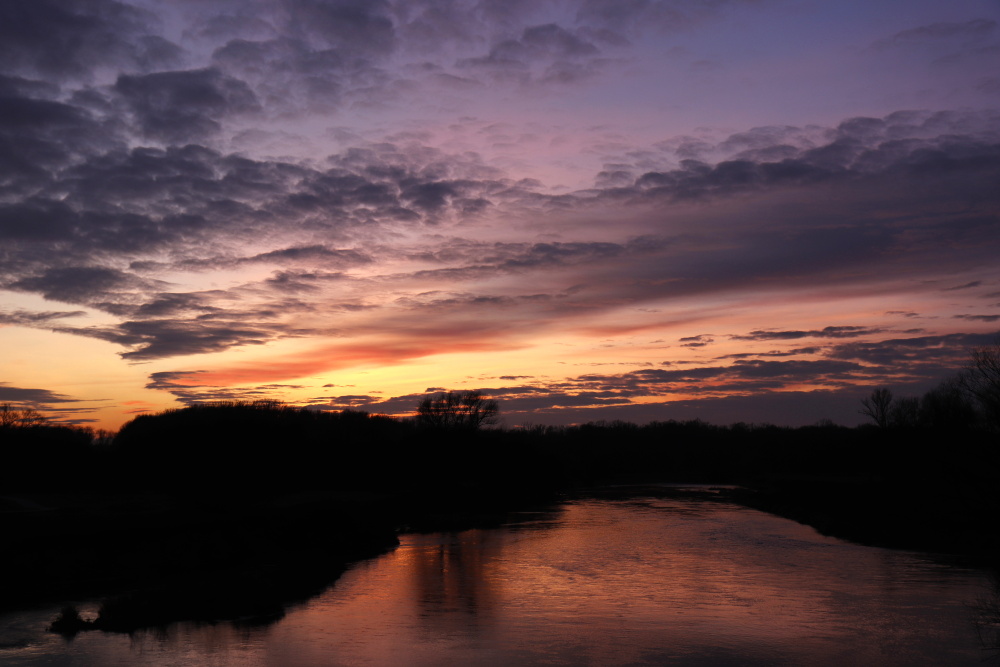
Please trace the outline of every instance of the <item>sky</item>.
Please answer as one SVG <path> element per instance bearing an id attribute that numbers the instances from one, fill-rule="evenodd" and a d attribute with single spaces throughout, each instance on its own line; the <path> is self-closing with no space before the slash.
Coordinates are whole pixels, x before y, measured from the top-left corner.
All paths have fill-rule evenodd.
<path id="1" fill-rule="evenodd" d="M 962 368 L 970 347 L 992 343 L 1000 333 L 1000 6 L 998 0 L 266 0 L 34 0 L 0 5 L 0 401 L 40 410 L 56 421 L 113 429 L 138 414 L 209 401 L 272 399 L 316 409 L 407 415 L 427 392 L 475 389 L 498 399 L 505 425 L 701 419 L 714 423 L 859 424 L 859 400 L 878 385 L 916 396 Z"/>

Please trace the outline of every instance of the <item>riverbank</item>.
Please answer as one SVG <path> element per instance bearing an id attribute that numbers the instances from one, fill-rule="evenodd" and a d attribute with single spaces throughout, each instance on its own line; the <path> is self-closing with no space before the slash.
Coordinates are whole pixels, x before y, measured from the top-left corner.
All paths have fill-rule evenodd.
<path id="1" fill-rule="evenodd" d="M 42 437 L 49 431 L 20 430 L 0 451 L 12 465 L 0 468 L 0 530 L 7 547 L 0 555 L 0 605 L 9 607 L 152 590 L 156 608 L 175 608 L 187 619 L 240 615 L 213 602 L 209 589 L 218 581 L 217 600 L 238 600 L 237 589 L 270 591 L 264 609 L 332 582 L 347 562 L 393 547 L 398 530 L 457 530 L 502 521 L 508 512 L 613 482 L 711 482 L 744 487 L 729 492 L 731 500 L 815 526 L 822 532 L 866 544 L 962 554 L 989 562 L 1000 549 L 991 527 L 1000 513 L 1000 456 L 989 432 L 916 433 L 913 429 L 850 429 L 829 425 L 788 429 L 766 426 L 665 422 L 639 426 L 616 421 L 571 427 L 480 430 L 419 428 L 410 422 L 348 412 L 329 414 L 261 404 L 235 404 L 193 408 L 142 417 L 105 445 L 77 442 L 69 454 Z M 188 580 L 196 582 L 192 592 L 171 597 L 155 590 L 179 591 Z M 930 435 L 943 444 L 937 451 L 915 446 Z"/>
<path id="2" fill-rule="evenodd" d="M 954 555 L 976 565 L 997 566 L 997 540 L 982 511 L 958 515 L 954 503 L 943 503 L 940 494 L 956 496 L 947 484 L 930 493 L 927 487 L 872 479 L 812 476 L 759 480 L 745 486 L 666 484 L 632 477 L 609 484 L 563 489 L 561 494 L 504 494 L 467 485 L 417 494 L 412 490 L 339 496 L 315 492 L 253 502 L 248 499 L 183 507 L 156 496 L 23 498 L 1 517 L 11 537 L 0 582 L 4 606 L 9 609 L 101 597 L 105 600 L 97 618 L 80 618 L 72 608 L 65 611 L 53 629 L 68 635 L 87 630 L 126 632 L 183 621 L 267 624 L 281 619 L 289 605 L 308 599 L 333 584 L 350 563 L 394 549 L 399 531 L 453 531 L 500 525 L 513 512 L 568 498 L 628 499 L 641 496 L 680 497 L 733 502 L 810 525 L 824 534 L 867 545 Z"/>
<path id="3" fill-rule="evenodd" d="M 959 484 L 949 480 L 834 478 L 816 476 L 767 480 L 729 491 L 726 496 L 735 502 L 809 525 L 822 534 L 870 546 L 954 555 L 980 566 L 1000 569 L 1000 537 L 993 527 L 1000 512 L 996 488 L 977 488 L 970 484 Z"/>
<path id="4" fill-rule="evenodd" d="M 911 553 L 867 548 L 826 538 L 797 523 L 726 502 L 707 502 L 714 492 L 654 487 L 643 489 L 612 489 L 607 499 L 572 495 L 550 514 L 524 513 L 522 521 L 485 529 L 400 534 L 400 547 L 350 568 L 325 592 L 287 607 L 283 618 L 239 618 L 234 622 L 181 622 L 133 633 L 91 632 L 68 641 L 43 630 L 60 610 L 8 615 L 7 647 L 20 640 L 24 649 L 0 650 L 0 662 L 14 665 L 131 664 L 432 665 L 598 664 L 603 665 L 807 664 L 812 665 L 976 665 L 983 656 L 972 628 L 969 604 L 988 589 L 988 579 L 979 571 Z M 97 614 L 94 603 L 79 607 L 87 618 Z"/>
<path id="5" fill-rule="evenodd" d="M 280 619 L 287 607 L 327 589 L 351 563 L 379 555 L 397 546 L 399 531 L 459 530 L 501 524 L 512 510 L 537 507 L 547 499 L 539 493 L 488 494 L 454 486 L 417 494 L 411 489 L 341 495 L 319 491 L 254 500 L 247 498 L 179 505 L 175 498 L 151 496 L 54 496 L 8 497 L 0 519 L 7 540 L 0 571 L 0 611 L 102 597 L 103 601 L 98 618 L 75 617 L 75 608 L 67 609 L 53 629 L 68 635 L 87 630 L 129 632 L 179 621 L 267 623 Z"/>

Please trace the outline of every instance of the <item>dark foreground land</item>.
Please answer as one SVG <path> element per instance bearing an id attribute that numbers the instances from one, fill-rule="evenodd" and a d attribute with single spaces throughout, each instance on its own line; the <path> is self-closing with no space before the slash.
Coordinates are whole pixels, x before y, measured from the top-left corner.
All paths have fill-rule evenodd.
<path id="1" fill-rule="evenodd" d="M 543 505 L 614 481 L 740 484 L 727 498 L 815 526 L 821 532 L 868 544 L 957 554 L 985 567 L 1000 565 L 1000 535 L 994 528 L 1000 512 L 1000 449 L 990 431 L 820 426 L 794 429 L 667 422 L 639 426 L 618 422 L 577 427 L 504 430 L 434 427 L 360 413 L 325 414 L 272 405 L 235 404 L 173 411 L 132 421 L 113 440 L 96 444 L 58 427 L 12 428 L 1 434 L 0 519 L 4 547 L 0 561 L 0 604 L 8 608 L 105 596 L 98 619 L 80 619 L 68 608 L 54 628 L 67 633 L 90 629 L 130 631 L 180 620 L 267 622 L 281 617 L 286 606 L 320 592 L 338 577 L 348 563 L 393 548 L 398 530 L 457 529 L 502 522 L 506 512 Z"/>

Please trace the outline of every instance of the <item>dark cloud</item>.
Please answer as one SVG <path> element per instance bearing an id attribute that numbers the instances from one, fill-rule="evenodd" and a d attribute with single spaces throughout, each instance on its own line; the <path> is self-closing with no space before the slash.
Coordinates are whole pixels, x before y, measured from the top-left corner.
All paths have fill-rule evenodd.
<path id="1" fill-rule="evenodd" d="M 370 263 L 372 259 L 369 255 L 354 249 L 332 249 L 319 245 L 290 247 L 258 254 L 244 260 L 248 262 L 275 262 L 282 263 L 309 262 L 324 265 L 357 265 Z"/>
<path id="2" fill-rule="evenodd" d="M 496 195 L 497 183 L 467 179 L 439 180 L 440 169 L 427 170 L 411 162 L 406 151 L 392 150 L 396 165 L 388 169 L 386 147 L 368 154 L 371 162 L 355 155 L 344 158 L 358 173 L 339 166 L 322 171 L 282 162 L 250 160 L 193 145 L 162 149 L 142 148 L 98 154 L 61 172 L 59 181 L 50 183 L 52 198 L 40 195 L 0 207 L 0 235 L 7 243 L 0 248 L 9 283 L 21 289 L 80 299 L 79 291 L 98 282 L 125 285 L 116 256 L 126 259 L 133 269 L 150 271 L 165 267 L 214 269 L 257 263 L 324 265 L 339 268 L 370 263 L 370 255 L 359 250 L 314 243 L 287 243 L 297 231 L 306 238 L 316 229 L 343 236 L 354 230 L 367 236 L 381 225 L 397 223 L 408 196 L 417 210 L 427 209 L 434 220 L 460 213 L 467 216 L 470 198 L 482 199 L 484 194 Z M 248 255 L 242 253 L 248 235 L 275 236 L 283 245 Z M 88 267 L 81 286 L 58 289 L 58 285 L 82 270 L 74 265 L 91 263 L 99 256 L 111 266 Z M 146 253 L 179 257 L 174 262 L 141 259 Z M 406 222 L 421 221 L 421 215 L 410 210 Z"/>
<path id="3" fill-rule="evenodd" d="M 262 103 L 268 108 L 295 112 L 310 110 L 335 110 L 358 93 L 359 83 L 365 79 L 377 78 L 384 75 L 369 62 L 353 58 L 337 49 L 314 50 L 306 43 L 299 39 L 282 38 L 262 41 L 232 40 L 212 53 L 214 65 L 252 85 Z"/>
<path id="4" fill-rule="evenodd" d="M 667 171 L 647 171 L 637 178 L 633 186 L 607 189 L 606 194 L 620 198 L 624 196 L 667 197 L 677 200 L 698 200 L 789 187 L 814 187 L 826 184 L 839 184 L 853 188 L 881 182 L 893 190 L 906 181 L 918 182 L 930 175 L 949 178 L 966 192 L 970 185 L 979 191 L 986 179 L 995 176 L 998 166 L 998 119 L 995 113 L 947 112 L 898 112 L 882 118 L 851 117 L 832 130 L 786 127 L 760 128 L 733 135 L 716 145 L 702 142 L 697 154 L 717 153 L 727 157 L 714 164 L 701 160 L 685 158 L 680 146 L 669 146 L 681 156 L 679 168 Z"/>
<path id="5" fill-rule="evenodd" d="M 857 326 L 828 326 L 821 330 L 791 331 L 771 331 L 757 330 L 745 335 L 731 335 L 732 340 L 790 340 L 810 337 L 817 338 L 847 338 L 858 337 L 882 332 L 882 329 Z"/>
<path id="6" fill-rule="evenodd" d="M 66 167 L 79 159 L 80 154 L 102 149 L 115 141 L 114 134 L 106 131 L 90 112 L 77 106 L 45 98 L 47 91 L 43 87 L 36 90 L 24 80 L 19 80 L 4 91 L 0 90 L 0 182 L 7 196 L 5 204 L 14 206 L 18 204 L 10 196 L 28 197 L 54 182 L 54 170 Z M 11 84 L 12 78 L 6 77 L 6 83 Z"/>
<path id="7" fill-rule="evenodd" d="M 190 405 L 207 402 L 230 400 L 250 400 L 273 397 L 270 392 L 259 390 L 232 389 L 214 386 L 208 386 L 198 383 L 198 377 L 203 371 L 163 371 L 152 373 L 149 377 L 149 382 L 145 385 L 147 389 L 160 390 L 170 392 L 181 404 Z"/>
<path id="8" fill-rule="evenodd" d="M 947 288 L 943 288 L 942 292 L 943 291 L 954 291 L 967 289 L 980 286 L 983 284 L 982 281 L 976 280 L 978 281 L 972 281 L 965 284 Z"/>
<path id="9" fill-rule="evenodd" d="M 682 343 L 682 347 L 695 348 L 704 347 L 716 341 L 711 335 L 703 334 L 698 336 L 683 337 L 678 340 Z"/>
<path id="10" fill-rule="evenodd" d="M 348 48 L 353 51 L 386 54 L 394 49 L 396 41 L 394 27 L 390 12 L 390 3 L 384 0 L 285 0 L 287 23 L 285 29 L 290 35 L 302 35 L 319 46 Z"/>
<path id="11" fill-rule="evenodd" d="M 574 215 L 621 203 L 646 226 L 630 240 L 483 243 L 443 237 L 407 253 L 410 258 L 436 267 L 379 277 L 379 281 L 461 281 L 545 271 L 553 277 L 534 293 L 471 292 L 463 289 L 453 305 L 549 304 L 548 316 L 723 289 L 749 281 L 779 287 L 790 279 L 819 285 L 842 279 L 868 280 L 894 262 L 904 271 L 917 272 L 925 257 L 944 267 L 961 256 L 962 268 L 991 254 L 997 221 L 989 208 L 1000 161 L 989 151 L 988 118 L 977 115 L 915 113 L 846 121 L 829 133 L 827 145 L 797 148 L 799 157 L 774 163 L 746 160 L 684 164 L 679 170 L 640 177 L 636 185 L 547 197 L 504 179 L 469 156 L 451 156 L 422 147 L 390 143 L 350 149 L 330 158 L 326 168 L 226 154 L 199 146 L 114 150 L 92 156 L 62 171 L 50 191 L 0 210 L 11 222 L 0 229 L 14 244 L 3 247 L 8 285 L 58 298 L 101 305 L 133 318 L 155 318 L 157 310 L 181 307 L 178 301 L 159 302 L 164 289 L 141 275 L 167 269 L 205 270 L 270 263 L 287 268 L 259 282 L 259 288 L 287 295 L 323 296 L 320 286 L 342 278 L 337 271 L 374 263 L 372 253 L 358 249 L 385 230 L 420 223 L 468 225 L 470 202 L 486 201 L 497 210 Z M 770 224 L 744 227 L 741 216 L 754 217 L 751 200 L 740 214 L 723 216 L 679 237 L 659 234 L 664 204 L 689 201 L 693 192 L 708 202 L 746 193 L 801 192 L 806 199 L 832 186 L 844 195 L 811 212 L 805 225 L 800 211 L 768 209 Z M 872 207 L 869 192 L 901 206 L 908 200 L 981 202 L 971 209 L 924 219 L 919 227 L 894 224 Z M 267 339 L 271 331 L 252 333 L 220 323 L 222 346 L 206 345 L 190 334 L 191 350 L 223 349 L 226 344 Z M 765 150 L 767 141 L 793 141 L 795 132 L 781 128 L 731 140 L 731 150 Z M 862 335 L 863 330 L 831 329 L 822 331 L 753 331 L 756 340 Z M 201 296 L 199 313 L 234 322 L 240 315 L 219 316 L 210 298 Z M 249 313 L 259 312 L 260 304 L 234 293 L 227 295 Z M 278 240 L 270 247 L 243 250 L 248 238 Z M 564 290 L 580 283 L 589 285 L 579 298 Z M 411 300 L 405 302 L 414 308 L 447 306 Z M 163 335 L 176 342 L 178 332 L 165 326 Z M 157 350 L 183 350 L 174 341 Z M 363 307 L 358 301 L 339 299 L 338 304 Z M 131 340 L 119 331 L 108 339 Z M 81 281 L 70 280 L 84 267 Z"/>
<path id="12" fill-rule="evenodd" d="M 572 32 L 555 23 L 525 27 L 519 37 L 506 39 L 494 45 L 486 56 L 460 59 L 457 63 L 458 68 L 477 70 L 488 75 L 495 80 L 527 83 L 533 79 L 548 83 L 573 83 L 596 74 L 604 63 L 601 50 L 586 37 L 583 31 Z"/>
<path id="13" fill-rule="evenodd" d="M 206 313 L 219 312 L 219 308 L 207 305 L 205 296 L 191 293 L 159 293 L 150 301 L 130 310 L 129 314 L 134 317 L 141 318 L 160 318 L 170 316 L 178 316 L 189 313 Z"/>
<path id="14" fill-rule="evenodd" d="M 0 235 L 8 243 L 23 241 L 53 243 L 62 241 L 70 237 L 79 223 L 79 216 L 73 209 L 61 202 L 42 200 L 29 200 L 25 202 L 0 206 Z"/>
<path id="15" fill-rule="evenodd" d="M 411 257 L 436 262 L 461 264 L 447 268 L 422 270 L 412 275 L 416 278 L 426 278 L 435 277 L 458 280 L 538 270 L 546 270 L 585 265 L 591 267 L 600 262 L 634 254 L 643 254 L 663 245 L 650 243 L 648 237 L 635 242 L 618 243 L 592 242 L 511 243 L 480 243 L 464 241 L 443 246 L 431 253 L 422 252 Z"/>
<path id="16" fill-rule="evenodd" d="M 817 347 L 803 347 L 801 348 L 795 348 L 788 350 L 774 350 L 766 352 L 733 353 L 716 357 L 717 360 L 730 359 L 745 359 L 753 357 L 785 357 L 801 355 L 814 355 L 820 353 L 823 348 Z"/>
<path id="17" fill-rule="evenodd" d="M 733 362 L 732 368 L 735 376 L 749 378 L 824 378 L 828 381 L 835 378 L 854 377 L 857 372 L 865 369 L 857 363 L 835 360 L 804 360 L 782 361 L 754 360 L 738 360 Z"/>
<path id="18" fill-rule="evenodd" d="M 179 269 L 195 271 L 207 271 L 259 264 L 286 266 L 304 265 L 331 268 L 345 268 L 371 264 L 374 260 L 370 255 L 356 249 L 335 249 L 320 245 L 294 246 L 261 253 L 245 257 L 215 256 L 198 259 L 179 259 L 175 262 L 137 261 L 131 263 L 130 268 L 137 271 L 153 271 L 165 269 Z"/>
<path id="19" fill-rule="evenodd" d="M 960 314 L 953 317 L 959 319 L 963 319 L 972 321 L 993 322 L 1000 320 L 1000 315 L 980 315 Z"/>
<path id="20" fill-rule="evenodd" d="M 276 338 L 291 336 L 295 333 L 275 324 L 258 322 L 249 326 L 243 322 L 221 320 L 152 319 L 139 321 L 125 321 L 113 327 L 51 327 L 53 331 L 95 338 L 117 344 L 131 349 L 119 354 L 124 360 L 143 361 L 174 356 L 218 352 L 234 347 L 248 345 L 260 345 Z M 169 304 L 163 308 L 169 313 Z"/>
<path id="21" fill-rule="evenodd" d="M 6 382 L 0 382 L 0 403 L 22 404 L 37 407 L 46 406 L 52 404 L 76 402 L 77 400 L 49 390 L 9 386 Z"/>
<path id="22" fill-rule="evenodd" d="M 221 129 L 220 121 L 232 116 L 260 111 L 260 106 L 254 93 L 245 82 L 226 75 L 215 69 L 161 72 L 143 75 L 121 75 L 113 88 L 121 95 L 134 115 L 141 132 L 148 138 L 181 145 L 194 141 L 200 141 L 212 136 Z"/>
<path id="23" fill-rule="evenodd" d="M 9 71 L 60 78 L 75 76 L 89 77 L 98 68 L 108 66 L 141 69 L 172 64 L 179 58 L 179 49 L 161 37 L 151 33 L 157 21 L 153 15 L 135 6 L 112 0 L 38 0 L 27 3 L 9 2 L 0 3 L 0 62 Z"/>
<path id="24" fill-rule="evenodd" d="M 715 14 L 728 6 L 746 4 L 748 0 L 713 0 L 709 2 L 690 3 L 683 0 L 581 0 L 577 10 L 577 20 L 596 26 L 633 33 L 654 29 L 671 31 L 684 29 Z"/>
<path id="25" fill-rule="evenodd" d="M 899 32 L 886 39 L 875 42 L 874 47 L 878 49 L 886 49 L 895 47 L 916 46 L 930 41 L 949 40 L 979 40 L 997 34 L 997 22 L 989 19 L 975 19 L 963 23 L 941 22 L 918 27 Z"/>
<path id="26" fill-rule="evenodd" d="M 40 275 L 21 279 L 6 286 L 10 289 L 40 293 L 47 299 L 71 303 L 88 303 L 93 304 L 108 299 L 115 300 L 121 297 L 129 298 L 135 291 L 149 287 L 151 283 L 135 276 L 118 270 L 99 267 L 68 267 L 48 270 Z"/>
<path id="27" fill-rule="evenodd" d="M 280 271 L 265 280 L 264 284 L 273 289 L 283 293 L 312 292 L 318 291 L 323 282 L 344 280 L 345 276 L 339 273 L 328 273 L 285 271 Z"/>
<path id="28" fill-rule="evenodd" d="M 956 370 L 962 367 L 968 360 L 968 350 L 973 347 L 991 344 L 1000 335 L 1000 331 L 992 333 L 961 333 L 889 339 L 879 341 L 846 343 L 835 346 L 828 352 L 828 356 L 835 359 L 856 360 L 887 367 L 895 366 L 901 368 L 911 364 L 932 364 Z"/>
<path id="29" fill-rule="evenodd" d="M 50 99 L 59 95 L 60 87 L 50 82 L 31 79 L 18 76 L 10 76 L 0 73 L 0 97 L 9 98 Z"/>
<path id="30" fill-rule="evenodd" d="M 170 392 L 181 404 L 190 405 L 226 400 L 283 400 L 289 390 L 309 389 L 306 385 L 276 383 L 264 384 L 247 387 L 224 387 L 204 381 L 206 371 L 163 371 L 150 374 L 146 388 Z M 358 395 L 332 398 L 324 397 L 314 399 L 317 404 L 324 402 L 317 409 L 342 409 L 362 408 L 381 399 L 377 396 Z M 322 388 L 331 388 L 339 385 L 326 384 Z M 338 406 L 333 408 L 332 403 Z"/>
<path id="31" fill-rule="evenodd" d="M 31 326 L 42 325 L 52 321 L 56 320 L 85 315 L 84 311 L 55 311 L 33 312 L 23 310 L 7 311 L 0 310 L 0 325 L 12 325 Z"/>

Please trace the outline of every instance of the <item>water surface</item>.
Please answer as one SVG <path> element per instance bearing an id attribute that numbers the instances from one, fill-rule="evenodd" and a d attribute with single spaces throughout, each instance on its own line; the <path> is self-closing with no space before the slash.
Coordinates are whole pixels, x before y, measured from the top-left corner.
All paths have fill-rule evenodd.
<path id="1" fill-rule="evenodd" d="M 290 610 L 284 619 L 268 627 L 242 628 L 227 623 L 205 626 L 182 624 L 130 636 L 86 632 L 69 642 L 41 631 L 57 610 L 50 609 L 8 616 L 0 640 L 0 663 L 15 665 L 258 665 L 290 667 L 320 665 L 841 665 L 982 665 L 983 657 L 969 606 L 989 591 L 986 575 L 916 554 L 860 546 L 821 536 L 808 527 L 743 507 L 693 498 L 649 498 L 630 500 L 586 500 L 570 502 L 554 513 L 530 515 L 501 528 L 402 536 L 400 547 L 389 554 L 356 564 L 325 593 Z"/>

